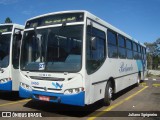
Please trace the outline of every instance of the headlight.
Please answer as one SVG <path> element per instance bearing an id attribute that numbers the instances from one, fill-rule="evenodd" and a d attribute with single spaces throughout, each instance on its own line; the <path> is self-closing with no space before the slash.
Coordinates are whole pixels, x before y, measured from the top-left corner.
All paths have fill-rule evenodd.
<path id="1" fill-rule="evenodd" d="M 0 83 L 6 83 L 12 80 L 10 79 L 12 78 L 3 78 L 5 79 L 0 79 Z"/>
<path id="2" fill-rule="evenodd" d="M 65 90 L 64 94 L 77 94 L 85 90 L 84 89 L 83 87 L 79 87 L 81 88 L 77 88 L 69 89 Z"/>
<path id="3" fill-rule="evenodd" d="M 20 86 L 25 89 L 31 91 L 31 87 L 28 85 L 24 83 L 20 83 Z"/>

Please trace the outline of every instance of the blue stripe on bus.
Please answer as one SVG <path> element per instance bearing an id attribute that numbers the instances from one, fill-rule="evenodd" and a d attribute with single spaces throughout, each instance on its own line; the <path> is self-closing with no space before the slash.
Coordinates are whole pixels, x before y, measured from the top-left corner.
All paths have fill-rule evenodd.
<path id="1" fill-rule="evenodd" d="M 25 89 L 20 86 L 19 89 L 19 96 L 23 98 L 31 98 L 32 96 L 32 92 Z"/>
<path id="2" fill-rule="evenodd" d="M 51 99 L 49 102 L 59 103 L 73 105 L 81 106 L 85 106 L 84 100 L 85 102 L 84 95 L 85 97 L 85 92 L 81 92 L 77 94 L 67 95 L 65 95 L 61 93 L 53 93 L 49 92 L 33 91 L 29 91 L 25 89 L 20 86 L 19 89 L 19 96 L 23 98 L 32 98 L 38 100 L 40 99 L 36 96 L 42 95 L 40 96 L 49 96 L 51 98 L 53 97 L 58 99 Z"/>
<path id="3" fill-rule="evenodd" d="M 58 99 L 52 100 L 49 101 L 52 102 L 65 104 L 74 105 L 81 106 L 85 106 L 84 99 L 85 92 L 81 92 L 77 94 L 67 95 L 65 95 L 61 93 L 62 94 L 58 93 L 54 93 L 46 92 L 36 91 L 31 92 L 33 93 L 33 99 L 39 100 L 40 99 L 35 96 L 38 95 L 39 97 L 39 95 L 52 97 L 56 97 Z"/>
<path id="4" fill-rule="evenodd" d="M 138 71 L 143 71 L 142 60 L 136 60 L 137 65 L 138 69 Z"/>
<path id="5" fill-rule="evenodd" d="M 12 81 L 9 81 L 5 83 L 0 83 L 0 90 L 12 91 Z"/>

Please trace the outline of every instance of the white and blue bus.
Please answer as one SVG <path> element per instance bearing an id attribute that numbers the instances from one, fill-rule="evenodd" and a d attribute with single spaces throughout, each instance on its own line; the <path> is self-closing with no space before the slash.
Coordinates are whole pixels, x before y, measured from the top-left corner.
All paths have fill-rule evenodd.
<path id="1" fill-rule="evenodd" d="M 6 24 L 0 24 L 0 90 L 13 91 L 18 91 L 19 89 L 19 62 L 20 48 L 21 38 L 22 36 L 21 32 L 23 31 L 24 27 L 24 26 L 16 24 L 10 23 Z"/>
<path id="2" fill-rule="evenodd" d="M 144 45 L 133 39 L 133 38 L 87 11 L 75 10 L 77 11 L 67 11 L 51 13 L 42 15 L 29 19 L 26 23 L 22 41 L 20 61 L 20 82 L 19 93 L 20 97 L 29 98 L 33 99 L 58 103 L 81 106 L 92 104 L 99 100 L 104 99 L 104 105 L 110 105 L 112 98 L 112 94 L 120 91 L 134 84 L 139 84 L 140 80 L 145 78 L 146 72 L 146 49 Z"/>

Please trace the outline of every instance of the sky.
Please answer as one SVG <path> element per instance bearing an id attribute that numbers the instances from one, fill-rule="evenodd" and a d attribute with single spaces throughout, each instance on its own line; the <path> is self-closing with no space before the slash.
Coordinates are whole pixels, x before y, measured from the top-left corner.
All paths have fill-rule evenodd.
<path id="1" fill-rule="evenodd" d="M 16 23 L 24 25 L 27 19 L 43 14 L 60 11 L 69 10 L 86 10 L 90 12 L 104 20 L 109 23 L 126 33 L 142 43 L 147 42 L 153 42 L 160 38 L 160 0 L 0 0 L 0 23 L 4 23 L 6 17 L 10 17 L 13 22 Z"/>

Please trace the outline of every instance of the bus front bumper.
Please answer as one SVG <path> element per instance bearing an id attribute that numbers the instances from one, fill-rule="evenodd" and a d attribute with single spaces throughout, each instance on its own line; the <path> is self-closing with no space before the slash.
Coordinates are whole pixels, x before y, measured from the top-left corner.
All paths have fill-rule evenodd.
<path id="1" fill-rule="evenodd" d="M 11 91 L 12 91 L 12 81 L 7 81 L 9 82 L 1 83 L 0 84 L 0 90 Z"/>
<path id="2" fill-rule="evenodd" d="M 32 96 L 32 91 L 27 90 L 23 88 L 20 86 L 19 89 L 19 96 L 23 98 L 31 98 Z"/>
<path id="3" fill-rule="evenodd" d="M 85 106 L 84 99 L 85 101 L 84 97 L 85 99 L 84 95 L 85 97 L 85 92 L 81 92 L 77 94 L 66 95 L 61 93 L 54 93 L 48 92 L 34 91 L 30 91 L 23 89 L 20 85 L 19 92 L 19 96 L 25 98 L 31 98 L 37 100 L 41 100 L 41 96 L 42 97 L 50 98 L 45 101 L 47 101 L 57 103 L 67 104 L 72 105 L 81 106 Z"/>

